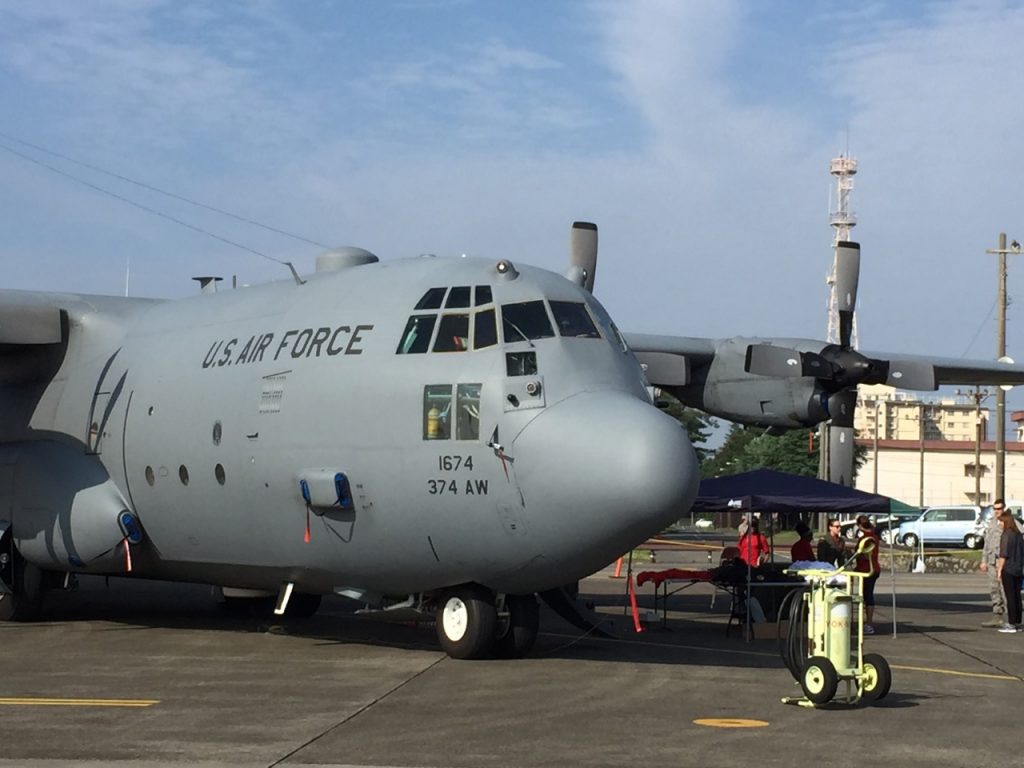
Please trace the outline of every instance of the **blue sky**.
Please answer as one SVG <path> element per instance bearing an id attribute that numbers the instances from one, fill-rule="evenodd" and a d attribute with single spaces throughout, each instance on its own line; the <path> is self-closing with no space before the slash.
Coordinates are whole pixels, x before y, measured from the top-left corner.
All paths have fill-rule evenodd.
<path id="1" fill-rule="evenodd" d="M 19 139 L 103 169 L 331 245 L 359 245 L 389 260 L 426 252 L 510 258 L 562 271 L 567 263 L 569 226 L 574 219 L 596 220 L 602 231 L 597 293 L 624 330 L 707 336 L 742 334 L 816 337 L 824 334 L 831 233 L 828 225 L 829 159 L 848 147 L 861 164 L 853 199 L 864 256 L 858 320 L 863 348 L 987 358 L 994 352 L 994 248 L 999 230 L 1024 239 L 1020 194 L 1024 75 L 1015 47 L 1024 36 L 1024 6 L 1015 2 L 668 2 L 476 2 L 472 0 L 401 0 L 396 2 L 92 0 L 88 3 L 0 1 L 0 144 L 210 232 L 309 270 L 320 248 L 184 204 L 17 143 Z M 287 277 L 281 266 L 123 203 L 0 148 L 0 258 L 6 287 L 120 294 L 129 256 L 135 295 L 178 296 L 194 292 L 191 275 L 215 273 L 248 283 Z M 1024 361 L 1024 315 L 1010 306 L 1009 353 Z M 1010 296 L 1024 295 L 1024 264 L 1010 263 Z"/>

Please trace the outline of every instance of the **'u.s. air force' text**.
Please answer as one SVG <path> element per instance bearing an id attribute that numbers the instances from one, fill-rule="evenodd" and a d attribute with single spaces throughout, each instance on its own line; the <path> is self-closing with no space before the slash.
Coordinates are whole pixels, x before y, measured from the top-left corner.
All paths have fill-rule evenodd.
<path id="1" fill-rule="evenodd" d="M 266 359 L 274 362 L 285 355 L 294 359 L 327 356 L 362 354 L 361 343 L 374 325 L 357 325 L 353 327 L 342 325 L 333 327 L 295 329 L 284 332 L 279 338 L 272 332 L 253 335 L 240 346 L 241 339 L 219 340 L 212 343 L 202 363 L 203 368 L 219 367 L 262 362 Z"/>

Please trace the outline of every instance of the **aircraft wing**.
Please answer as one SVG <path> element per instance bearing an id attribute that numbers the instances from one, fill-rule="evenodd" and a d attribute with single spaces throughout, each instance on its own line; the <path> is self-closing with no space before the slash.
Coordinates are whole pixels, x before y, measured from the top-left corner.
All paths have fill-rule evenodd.
<path id="1" fill-rule="evenodd" d="M 882 383 L 902 389 L 933 391 L 941 385 L 1024 385 L 1024 365 L 1002 363 L 992 360 L 975 360 L 861 351 L 812 339 L 773 339 L 736 337 L 716 339 L 639 334 L 623 334 L 629 346 L 646 370 L 649 383 L 668 392 L 685 404 L 737 422 L 786 429 L 809 426 L 831 420 L 834 426 L 851 426 L 857 385 Z"/>
<path id="2" fill-rule="evenodd" d="M 897 357 L 901 361 L 915 362 L 933 367 L 937 385 L 1017 385 L 1024 384 L 1024 365 L 1003 363 L 993 360 L 975 360 L 959 358 L 950 358 L 904 355 L 895 355 L 891 353 L 863 352 L 868 357 Z"/>

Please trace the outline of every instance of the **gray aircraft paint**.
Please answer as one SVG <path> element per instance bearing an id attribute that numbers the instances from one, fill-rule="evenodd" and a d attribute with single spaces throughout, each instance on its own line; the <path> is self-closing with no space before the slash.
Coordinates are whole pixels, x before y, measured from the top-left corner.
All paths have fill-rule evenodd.
<path id="1" fill-rule="evenodd" d="M 70 302 L 71 328 L 62 373 L 42 398 L 57 405 L 36 413 L 32 426 L 95 453 L 121 495 L 96 503 L 110 521 L 124 507 L 137 513 L 147 539 L 134 553 L 134 573 L 273 590 L 285 579 L 313 592 L 352 587 L 376 594 L 405 594 L 471 581 L 509 592 L 531 592 L 571 581 L 599 567 L 683 513 L 696 490 L 695 458 L 679 425 L 651 406 L 639 364 L 614 339 L 607 314 L 588 293 L 558 275 L 519 265 L 515 280 L 497 274 L 493 261 L 425 258 L 372 264 L 312 276 L 302 286 L 289 281 L 169 302 L 135 303 L 112 319 L 87 297 Z M 495 305 L 541 298 L 587 302 L 602 329 L 602 339 L 549 338 L 460 353 L 395 354 L 405 323 L 418 299 L 430 286 L 492 285 Z M 423 440 L 424 384 L 481 383 L 479 440 Z M 338 470 L 350 478 L 354 508 L 310 514 L 310 542 L 304 540 L 307 510 L 297 485 L 304 471 Z M 15 541 L 28 558 L 46 568 L 121 572 L 110 557 L 74 566 L 62 560 L 63 550 L 33 548 L 21 531 L 15 511 Z M 529 396 L 505 370 L 506 351 L 535 352 L 541 393 Z M 29 487 L 15 484 L 15 506 L 31 507 Z M 107 549 L 116 550 L 121 536 L 116 526 L 107 526 Z M 46 535 L 72 540 L 75 532 L 53 527 Z M 524 395 L 514 408 L 507 399 L 514 392 Z M 487 445 L 496 431 L 502 450 Z"/>

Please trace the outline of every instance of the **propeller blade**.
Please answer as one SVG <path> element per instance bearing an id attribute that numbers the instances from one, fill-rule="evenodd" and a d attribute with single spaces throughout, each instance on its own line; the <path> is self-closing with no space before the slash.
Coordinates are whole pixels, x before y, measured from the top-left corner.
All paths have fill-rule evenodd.
<path id="1" fill-rule="evenodd" d="M 745 363 L 745 371 L 759 375 L 778 377 L 804 377 L 825 378 L 832 375 L 832 366 L 818 354 L 810 352 L 802 352 L 789 348 L 763 344 L 754 344 L 747 347 Z"/>
<path id="2" fill-rule="evenodd" d="M 835 254 L 836 271 L 835 278 L 835 288 L 838 299 L 838 305 L 840 332 L 840 347 L 849 348 L 851 344 L 853 325 L 853 319 L 856 305 L 860 266 L 860 245 L 854 242 L 842 241 L 836 245 Z"/>
<path id="3" fill-rule="evenodd" d="M 891 386 L 905 389 L 934 391 L 938 389 L 935 367 L 930 363 L 920 361 L 900 360 L 896 359 L 888 361 L 889 370 L 885 383 Z"/>
<path id="4" fill-rule="evenodd" d="M 571 229 L 570 250 L 570 262 L 572 266 L 581 268 L 584 272 L 584 286 L 589 292 L 593 291 L 596 270 L 598 243 L 598 233 L 596 224 L 588 222 L 574 222 Z"/>
<path id="5" fill-rule="evenodd" d="M 828 477 L 829 481 L 840 485 L 853 486 L 854 454 L 854 428 L 837 426 L 833 424 L 828 429 L 829 438 L 828 459 Z"/>

